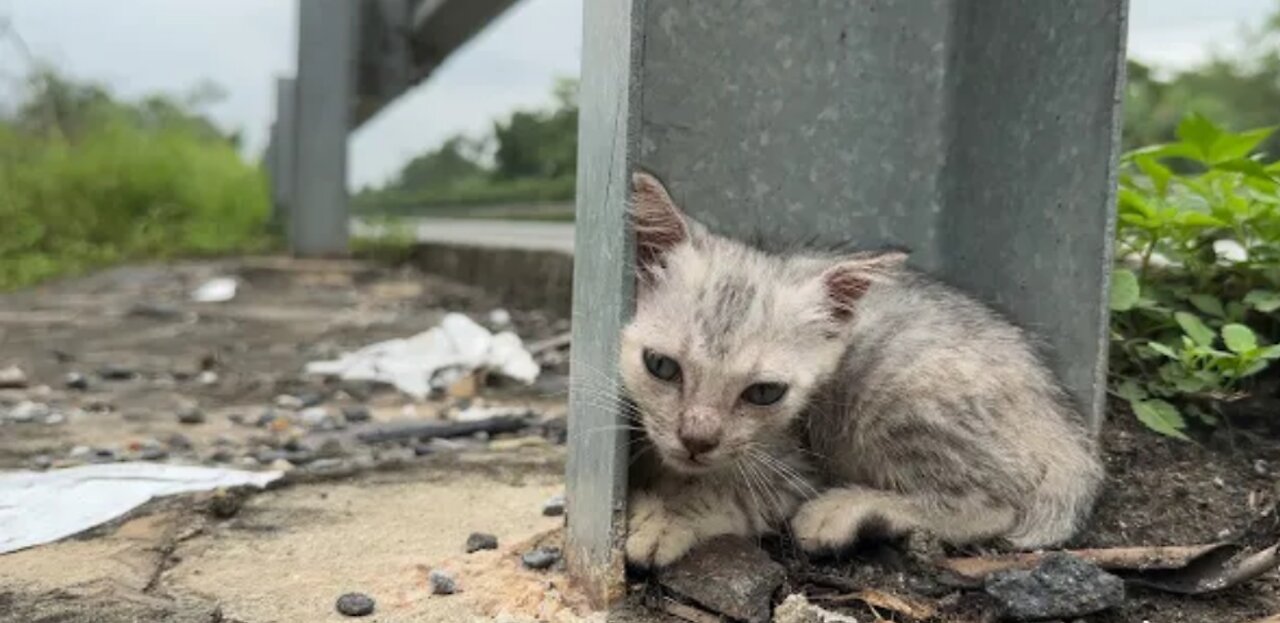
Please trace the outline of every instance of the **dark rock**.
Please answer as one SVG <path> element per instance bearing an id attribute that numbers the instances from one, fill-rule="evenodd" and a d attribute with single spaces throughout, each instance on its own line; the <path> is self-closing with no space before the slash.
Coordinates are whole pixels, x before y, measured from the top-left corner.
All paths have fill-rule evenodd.
<path id="1" fill-rule="evenodd" d="M 277 419 L 278 415 L 271 409 L 265 409 L 258 417 L 256 421 L 256 426 L 264 428 L 269 426 Z"/>
<path id="2" fill-rule="evenodd" d="M 98 376 L 104 380 L 119 381 L 130 380 L 136 378 L 137 372 L 130 368 L 117 365 L 102 366 L 98 371 Z"/>
<path id="3" fill-rule="evenodd" d="M 659 572 L 658 580 L 666 588 L 713 611 L 751 623 L 767 623 L 770 619 L 770 608 L 773 595 L 786 578 L 786 570 L 753 543 L 740 537 L 725 536 L 716 538 L 697 547 L 680 560 Z"/>
<path id="4" fill-rule="evenodd" d="M 425 443 L 417 443 L 413 445 L 413 451 L 415 456 L 426 456 L 434 453 L 435 449 L 432 445 Z"/>
<path id="5" fill-rule="evenodd" d="M 206 417 L 203 411 L 196 407 L 184 407 L 177 412 L 177 418 L 180 423 L 189 425 L 200 424 L 206 422 Z"/>
<path id="6" fill-rule="evenodd" d="M 471 553 L 482 550 L 493 550 L 498 548 L 498 541 L 496 536 L 491 534 L 477 532 L 470 535 L 467 540 L 465 546 L 466 553 Z"/>
<path id="7" fill-rule="evenodd" d="M 1004 618 L 1015 621 L 1043 621 L 1055 619 L 1069 619 L 1097 613 L 1120 605 L 1125 599 L 1124 583 L 1121 579 L 1067 553 L 1055 552 L 1046 555 L 1038 567 L 1031 570 L 1013 570 L 996 573 L 987 579 L 984 591 L 997 602 Z"/>
<path id="8" fill-rule="evenodd" d="M 176 450 L 190 450 L 193 446 L 192 441 L 186 436 L 180 433 L 174 433 L 167 438 L 166 442 L 169 447 Z"/>
<path id="9" fill-rule="evenodd" d="M 233 413 L 227 415 L 227 419 L 234 424 L 242 426 L 247 423 L 246 419 L 244 415 L 239 413 Z"/>
<path id="10" fill-rule="evenodd" d="M 95 448 L 91 457 L 91 461 L 95 463 L 104 463 L 115 462 L 117 459 L 117 454 L 115 450 L 110 448 Z"/>
<path id="11" fill-rule="evenodd" d="M 567 418 L 555 418 L 544 421 L 541 425 L 544 437 L 553 444 L 562 445 L 566 443 L 568 435 Z"/>
<path id="12" fill-rule="evenodd" d="M 342 413 L 347 422 L 352 423 L 361 423 L 370 421 L 372 418 L 371 413 L 368 408 L 362 405 L 350 405 L 342 408 Z"/>
<path id="13" fill-rule="evenodd" d="M 331 438 L 326 440 L 315 450 L 314 454 L 317 458 L 328 459 L 340 458 L 345 457 L 347 453 L 342 444 L 338 439 Z"/>
<path id="14" fill-rule="evenodd" d="M 361 593 L 348 593 L 339 597 L 336 603 L 336 608 L 338 612 L 346 616 L 353 617 L 359 617 L 366 616 L 374 612 L 376 604 L 373 598 Z"/>
<path id="15" fill-rule="evenodd" d="M 525 553 L 522 557 L 522 562 L 528 569 L 541 570 L 548 569 L 559 561 L 562 555 L 560 549 L 552 547 L 541 547 Z"/>
<path id="16" fill-rule="evenodd" d="M 319 405 L 326 401 L 327 397 L 323 394 L 311 392 L 299 394 L 297 397 L 303 409 Z"/>
<path id="17" fill-rule="evenodd" d="M 157 320 L 165 320 L 169 321 L 182 319 L 185 315 L 182 309 L 172 305 L 161 304 L 157 303 L 139 303 L 130 308 L 128 314 L 132 316 Z"/>
<path id="18" fill-rule="evenodd" d="M 77 372 L 71 372 L 66 375 L 65 380 L 65 386 L 69 389 L 84 391 L 88 389 L 90 385 L 89 381 L 87 377 Z"/>
<path id="19" fill-rule="evenodd" d="M 429 580 L 433 594 L 438 595 L 453 595 L 456 591 L 456 583 L 454 578 L 449 572 L 439 569 L 430 571 Z"/>
<path id="20" fill-rule="evenodd" d="M 146 461 L 155 461 L 162 460 L 168 457 L 168 453 L 165 449 L 157 447 L 144 447 L 139 453 L 139 459 Z"/>
<path id="21" fill-rule="evenodd" d="M 209 455 L 208 460 L 215 463 L 228 463 L 235 459 L 235 455 L 229 448 L 218 448 Z"/>
<path id="22" fill-rule="evenodd" d="M 34 469 L 41 470 L 49 469 L 53 464 L 53 458 L 47 455 L 37 455 L 30 460 L 30 464 Z"/>
<path id="23" fill-rule="evenodd" d="M 558 495 L 551 498 L 545 502 L 542 511 L 543 516 L 560 516 L 565 513 L 566 501 L 565 496 Z"/>

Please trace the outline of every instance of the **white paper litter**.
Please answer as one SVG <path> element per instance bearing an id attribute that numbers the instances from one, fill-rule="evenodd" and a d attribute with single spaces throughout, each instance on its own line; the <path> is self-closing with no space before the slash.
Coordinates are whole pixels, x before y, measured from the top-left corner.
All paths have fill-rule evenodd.
<path id="1" fill-rule="evenodd" d="M 305 370 L 308 374 L 335 376 L 344 380 L 385 382 L 419 401 L 429 395 L 433 388 L 445 388 L 468 373 L 478 370 L 485 370 L 531 385 L 537 378 L 540 368 L 517 335 L 508 331 L 494 334 L 462 314 L 450 313 L 443 318 L 439 326 L 406 339 L 396 339 L 373 344 L 334 360 L 308 363 Z"/>
<path id="2" fill-rule="evenodd" d="M 181 493 L 213 490 L 220 487 L 251 485 L 261 488 L 282 476 L 281 472 L 251 472 L 226 469 L 170 465 L 142 462 L 128 462 L 85 466 L 41 472 L 23 471 L 0 473 L 0 555 L 55 541 L 81 532 L 116 518 L 154 498 Z"/>
<path id="3" fill-rule="evenodd" d="M 209 280 L 193 291 L 191 295 L 192 300 L 196 302 L 209 303 L 226 302 L 231 300 L 237 295 L 238 281 L 231 277 L 220 277 Z"/>

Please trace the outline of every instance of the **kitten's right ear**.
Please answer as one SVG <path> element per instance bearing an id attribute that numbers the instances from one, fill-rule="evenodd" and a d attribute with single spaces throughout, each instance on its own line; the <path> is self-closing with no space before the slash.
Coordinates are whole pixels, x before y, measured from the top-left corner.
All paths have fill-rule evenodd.
<path id="1" fill-rule="evenodd" d="M 636 241 L 637 276 L 644 277 L 663 265 L 664 257 L 675 247 L 689 240 L 692 232 L 689 220 L 675 204 L 662 183 L 653 175 L 643 172 L 635 172 L 632 177 L 631 218 Z"/>

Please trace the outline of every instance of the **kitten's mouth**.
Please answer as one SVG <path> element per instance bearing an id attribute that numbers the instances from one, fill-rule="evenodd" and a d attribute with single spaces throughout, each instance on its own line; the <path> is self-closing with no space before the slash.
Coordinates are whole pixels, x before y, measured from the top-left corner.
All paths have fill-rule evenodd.
<path id="1" fill-rule="evenodd" d="M 688 474 L 693 474 L 704 473 L 713 470 L 718 463 L 705 457 L 691 458 L 687 455 L 669 452 L 666 452 L 663 457 L 667 465 L 677 471 Z"/>

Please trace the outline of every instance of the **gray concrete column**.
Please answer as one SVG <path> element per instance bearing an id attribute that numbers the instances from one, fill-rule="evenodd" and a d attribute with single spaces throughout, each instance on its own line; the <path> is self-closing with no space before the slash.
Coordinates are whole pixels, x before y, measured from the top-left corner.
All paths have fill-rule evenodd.
<path id="1" fill-rule="evenodd" d="M 354 100 L 358 3 L 347 0 L 299 0 L 299 38 L 296 101 L 295 202 L 288 227 L 290 248 L 296 254 L 304 256 L 326 256 L 345 255 L 348 250 L 347 142 Z"/>
<path id="2" fill-rule="evenodd" d="M 571 394 L 569 554 L 572 568 L 602 601 L 620 593 L 626 458 L 625 433 L 599 434 L 621 420 L 598 396 L 615 375 L 616 336 L 631 310 L 630 238 L 624 221 L 628 171 L 637 165 L 660 175 L 683 208 L 721 234 L 910 247 L 914 264 L 967 289 L 1047 339 L 1053 364 L 1096 424 L 1102 412 L 1114 183 L 1127 4 L 1124 0 L 792 0 L 592 0 L 585 3 L 573 362 L 576 382 L 594 389 Z"/>
<path id="3" fill-rule="evenodd" d="M 271 138 L 268 158 L 272 197 L 272 223 L 274 227 L 287 228 L 290 221 L 291 208 L 294 204 L 296 188 L 296 149 L 298 137 L 296 122 L 296 113 L 295 80 L 291 78 L 277 78 L 276 83 L 276 116 L 271 128 Z"/>

